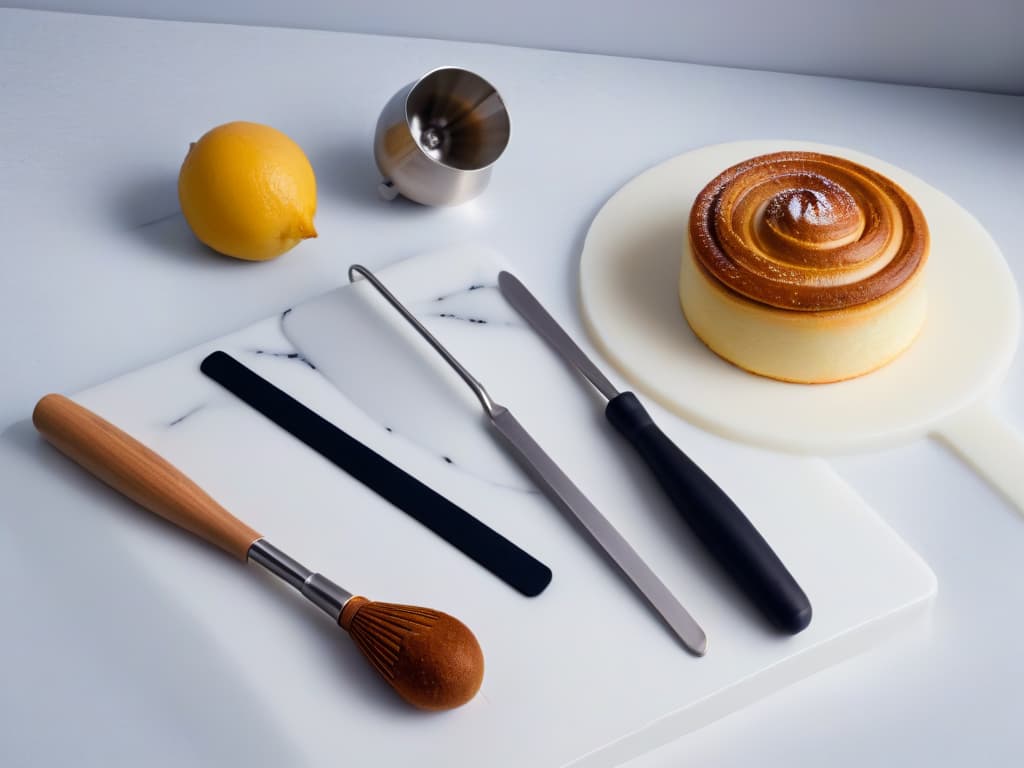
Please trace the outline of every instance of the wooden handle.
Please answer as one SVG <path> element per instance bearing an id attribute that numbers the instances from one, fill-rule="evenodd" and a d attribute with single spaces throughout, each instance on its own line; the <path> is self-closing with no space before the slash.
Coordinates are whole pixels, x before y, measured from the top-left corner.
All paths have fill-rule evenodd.
<path id="1" fill-rule="evenodd" d="M 150 511 L 219 547 L 244 562 L 250 547 L 262 535 L 229 513 L 179 470 L 157 454 L 103 418 L 61 395 L 49 393 L 39 401 L 33 412 L 33 422 L 37 430 L 59 450 L 109 485 Z"/>

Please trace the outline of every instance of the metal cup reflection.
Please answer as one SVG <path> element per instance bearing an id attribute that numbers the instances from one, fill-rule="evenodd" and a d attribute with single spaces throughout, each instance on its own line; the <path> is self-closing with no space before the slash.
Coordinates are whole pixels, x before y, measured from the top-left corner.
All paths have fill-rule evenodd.
<path id="1" fill-rule="evenodd" d="M 506 107 L 498 91 L 483 78 L 467 70 L 455 67 L 442 67 L 429 72 L 400 90 L 386 104 L 378 121 L 374 144 L 375 159 L 384 179 L 379 187 L 382 197 L 392 200 L 398 193 L 425 206 L 456 205 L 478 196 L 487 187 L 493 165 L 502 154 L 509 140 L 510 124 Z"/>

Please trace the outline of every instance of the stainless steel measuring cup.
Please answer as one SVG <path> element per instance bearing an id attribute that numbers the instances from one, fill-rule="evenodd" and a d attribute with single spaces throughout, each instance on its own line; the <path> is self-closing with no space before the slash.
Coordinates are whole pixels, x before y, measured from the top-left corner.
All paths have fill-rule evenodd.
<path id="1" fill-rule="evenodd" d="M 379 188 L 382 198 L 392 199 L 399 194 L 424 205 L 456 205 L 478 196 L 488 184 L 492 166 L 503 152 L 509 140 L 510 124 L 506 107 L 498 91 L 479 75 L 459 67 L 442 67 L 429 72 L 400 90 L 387 102 L 378 121 L 374 144 L 375 160 L 384 178 Z"/>

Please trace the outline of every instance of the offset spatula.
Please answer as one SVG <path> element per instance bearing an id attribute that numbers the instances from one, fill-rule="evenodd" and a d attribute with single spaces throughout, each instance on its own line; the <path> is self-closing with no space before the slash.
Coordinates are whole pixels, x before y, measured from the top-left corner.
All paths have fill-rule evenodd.
<path id="1" fill-rule="evenodd" d="M 555 462 L 530 435 L 506 407 L 493 401 L 485 389 L 388 289 L 371 271 L 359 265 L 352 265 L 348 271 L 351 281 L 358 274 L 368 281 L 434 349 L 471 389 L 479 401 L 491 425 L 501 437 L 512 454 L 528 472 L 537 484 L 559 508 L 573 516 L 643 595 L 689 651 L 702 656 L 707 649 L 707 639 L 703 630 L 667 587 L 614 527 L 564 473 Z"/>
<path id="2" fill-rule="evenodd" d="M 634 448 L 649 467 L 677 510 L 709 551 L 767 618 L 781 630 L 794 635 L 806 628 L 811 621 L 812 609 L 807 596 L 759 532 L 726 493 L 663 433 L 632 391 L 619 392 L 517 278 L 508 272 L 499 273 L 499 288 L 503 296 L 554 349 L 565 360 L 586 378 L 607 400 L 606 417 Z"/>

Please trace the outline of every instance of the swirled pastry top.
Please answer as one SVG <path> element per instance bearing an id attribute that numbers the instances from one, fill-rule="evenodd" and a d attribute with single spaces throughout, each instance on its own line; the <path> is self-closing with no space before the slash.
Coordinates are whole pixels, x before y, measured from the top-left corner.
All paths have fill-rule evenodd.
<path id="1" fill-rule="evenodd" d="M 697 262 L 722 285 L 756 302 L 788 310 L 807 311 L 837 310 L 873 301 L 900 287 L 924 266 L 930 243 L 925 217 L 914 200 L 894 182 L 867 167 L 839 157 L 811 152 L 780 152 L 755 157 L 727 169 L 700 191 L 690 212 L 689 235 Z"/>

